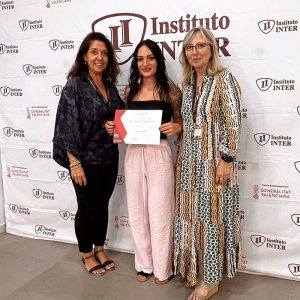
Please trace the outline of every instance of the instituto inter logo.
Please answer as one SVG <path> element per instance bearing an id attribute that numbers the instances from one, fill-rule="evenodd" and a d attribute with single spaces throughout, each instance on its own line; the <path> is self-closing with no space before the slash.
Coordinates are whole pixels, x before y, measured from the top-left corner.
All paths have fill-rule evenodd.
<path id="1" fill-rule="evenodd" d="M 261 32 L 265 34 L 268 34 L 273 31 L 277 33 L 292 32 L 298 31 L 298 21 L 296 20 L 290 20 L 278 21 L 270 19 L 266 19 L 259 22 L 258 21 L 258 26 Z"/>
<path id="2" fill-rule="evenodd" d="M 269 249 L 286 251 L 286 241 L 277 239 L 277 238 L 274 239 L 266 237 L 262 235 L 251 235 L 250 238 L 253 244 L 257 247 L 261 247 L 263 246 Z"/>
<path id="3" fill-rule="evenodd" d="M 55 200 L 55 196 L 54 193 L 46 191 L 44 191 L 40 189 L 33 189 L 32 192 L 35 198 L 39 199 L 54 200 Z"/>
<path id="4" fill-rule="evenodd" d="M 52 85 L 52 90 L 55 96 L 60 96 L 62 92 L 63 87 L 60 85 L 54 85 L 53 87 Z"/>
<path id="5" fill-rule="evenodd" d="M 23 92 L 22 89 L 18 88 L 12 88 L 7 86 L 4 86 L 0 87 L 0 92 L 4 97 L 11 96 L 15 97 L 16 95 L 16 97 L 23 96 Z"/>
<path id="6" fill-rule="evenodd" d="M 121 175 L 118 175 L 116 181 L 117 184 L 119 185 L 123 185 L 125 181 L 125 176 Z"/>
<path id="7" fill-rule="evenodd" d="M 176 53 L 181 50 L 181 46 L 184 35 L 194 27 L 204 26 L 214 31 L 218 29 L 220 30 L 227 29 L 230 25 L 230 20 L 228 16 L 223 16 L 219 17 L 216 12 L 211 16 L 199 18 L 197 15 L 186 14 L 185 16 L 181 16 L 177 19 L 169 20 L 161 20 L 155 16 L 148 19 L 143 15 L 132 13 L 118 13 L 114 14 L 106 15 L 95 20 L 92 24 L 92 30 L 95 31 L 102 32 L 108 36 L 109 36 L 115 50 L 118 54 L 121 65 L 127 63 L 132 57 L 133 51 L 138 43 L 145 38 L 146 28 L 151 36 L 155 36 L 154 40 L 160 39 L 163 41 L 157 41 L 163 52 L 167 54 L 175 60 L 176 58 Z M 219 48 L 219 52 L 221 56 L 231 56 L 227 47 L 229 44 L 229 39 L 222 34 L 222 37 L 215 37 Z M 174 39 L 167 41 L 164 35 L 175 35 Z M 180 32 L 183 38 L 179 40 L 175 40 Z"/>
<path id="8" fill-rule="evenodd" d="M 16 1 L 0 1 L 0 9 L 3 10 L 11 10 L 15 8 L 15 4 L 13 3 Z"/>
<path id="9" fill-rule="evenodd" d="M 22 66 L 24 73 L 27 75 L 45 75 L 47 74 L 47 70 L 46 66 L 43 65 L 39 66 L 35 66 L 30 64 L 26 64 Z"/>
<path id="10" fill-rule="evenodd" d="M 75 214 L 70 212 L 71 211 L 59 211 L 59 215 L 60 215 L 62 219 L 67 220 L 74 221 L 75 219 Z"/>
<path id="11" fill-rule="evenodd" d="M 62 181 L 71 181 L 71 178 L 69 172 L 65 171 L 59 171 L 57 172 L 58 178 Z"/>
<path id="12" fill-rule="evenodd" d="M 31 157 L 34 158 L 51 159 L 52 159 L 52 155 L 51 151 L 41 150 L 35 148 L 31 148 L 28 150 Z"/>
<path id="13" fill-rule="evenodd" d="M 19 23 L 20 28 L 24 31 L 29 30 L 36 30 L 43 29 L 43 22 L 42 20 L 38 20 L 30 21 L 32 20 L 22 19 L 24 20 L 20 20 Z"/>
<path id="14" fill-rule="evenodd" d="M 281 135 L 277 135 L 265 133 L 258 133 L 254 134 L 254 139 L 258 145 L 263 146 L 267 144 L 270 140 L 270 144 L 271 146 L 286 147 L 291 147 L 292 145 L 292 137 L 288 136 Z"/>
<path id="15" fill-rule="evenodd" d="M 30 211 L 29 208 L 21 206 L 20 206 L 13 204 L 9 204 L 9 208 L 13 213 L 17 213 L 26 215 L 30 215 Z"/>
<path id="16" fill-rule="evenodd" d="M 294 162 L 295 169 L 300 173 L 300 161 L 295 161 L 297 162 Z"/>
<path id="17" fill-rule="evenodd" d="M 291 214 L 291 219 L 295 225 L 300 226 L 300 214 L 293 214 L 292 216 Z"/>
<path id="18" fill-rule="evenodd" d="M 25 137 L 25 133 L 24 130 L 14 129 L 11 127 L 5 127 L 4 126 L 3 131 L 5 135 L 5 136 L 10 137 L 24 138 Z"/>
<path id="19" fill-rule="evenodd" d="M 74 48 L 74 41 L 72 40 L 64 40 L 66 41 L 55 39 L 53 39 L 49 41 L 49 45 L 52 50 L 55 51 L 59 49 L 62 50 L 73 50 Z"/>
<path id="20" fill-rule="evenodd" d="M 260 78 L 256 80 L 256 84 L 259 89 L 264 92 L 269 90 L 276 91 L 294 91 L 295 89 L 295 80 L 289 79 L 280 79 L 264 78 Z"/>
<path id="21" fill-rule="evenodd" d="M 292 274 L 292 275 L 296 276 L 300 276 L 300 264 L 292 263 L 288 265 L 289 270 Z"/>
<path id="22" fill-rule="evenodd" d="M 40 225 L 35 225 L 35 232 L 38 236 L 39 234 L 44 235 L 54 237 L 57 231 L 56 229 L 51 228 L 47 228 L 46 226 L 39 224 Z"/>
<path id="23" fill-rule="evenodd" d="M 10 45 L 0 44 L 0 54 L 18 54 L 19 52 L 19 47 L 16 45 Z"/>

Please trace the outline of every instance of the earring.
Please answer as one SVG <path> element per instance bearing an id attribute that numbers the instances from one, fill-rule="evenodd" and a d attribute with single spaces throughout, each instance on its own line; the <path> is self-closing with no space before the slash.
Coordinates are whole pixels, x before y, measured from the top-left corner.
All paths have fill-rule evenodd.
<path id="1" fill-rule="evenodd" d="M 84 61 L 84 65 L 87 66 L 87 61 Z"/>
<path id="2" fill-rule="evenodd" d="M 141 82 L 141 76 L 140 74 L 137 80 L 137 82 L 140 86 Z"/>

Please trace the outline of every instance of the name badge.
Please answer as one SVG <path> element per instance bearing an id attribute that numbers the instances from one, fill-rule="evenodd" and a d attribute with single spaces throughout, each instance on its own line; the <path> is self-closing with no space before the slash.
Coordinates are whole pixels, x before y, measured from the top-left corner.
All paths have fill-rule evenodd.
<path id="1" fill-rule="evenodd" d="M 194 137 L 196 137 L 200 138 L 202 135 L 202 129 L 200 128 L 195 128 L 194 133 Z"/>

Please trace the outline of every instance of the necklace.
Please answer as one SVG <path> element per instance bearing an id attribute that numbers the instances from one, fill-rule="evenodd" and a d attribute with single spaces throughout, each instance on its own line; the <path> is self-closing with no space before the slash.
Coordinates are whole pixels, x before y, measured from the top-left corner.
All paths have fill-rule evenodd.
<path id="1" fill-rule="evenodd" d="M 197 110 L 199 102 L 200 99 L 203 91 L 204 84 L 202 82 L 201 86 L 197 85 L 195 89 L 192 105 L 192 112 L 194 124 L 196 122 L 197 114 Z"/>
<path id="2" fill-rule="evenodd" d="M 103 94 L 99 88 L 97 86 L 94 81 L 92 77 L 91 77 L 88 73 L 87 78 L 92 86 L 93 86 L 94 89 L 98 92 L 105 103 L 108 103 L 108 98 L 105 98 Z"/>

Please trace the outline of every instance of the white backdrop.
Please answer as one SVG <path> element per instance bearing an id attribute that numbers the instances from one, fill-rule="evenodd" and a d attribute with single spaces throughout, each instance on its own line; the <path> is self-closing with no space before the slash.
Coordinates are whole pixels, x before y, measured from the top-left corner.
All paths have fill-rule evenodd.
<path id="1" fill-rule="evenodd" d="M 222 60 L 240 81 L 243 93 L 241 151 L 239 158 L 241 189 L 241 212 L 243 217 L 244 271 L 262 273 L 296 280 L 300 280 L 300 143 L 299 135 L 300 115 L 299 93 L 300 45 L 299 26 L 300 6 L 297 0 L 278 1 L 270 0 L 241 2 L 237 0 L 223 1 L 219 0 L 211 1 L 173 0 L 144 2 L 140 1 L 60 0 L 0 1 L 0 124 L 1 156 L 7 232 L 23 236 L 69 242 L 76 242 L 73 228 L 76 202 L 68 173 L 51 159 L 53 129 L 57 104 L 66 75 L 73 62 L 80 43 L 84 36 L 93 29 L 105 33 L 113 42 L 120 60 L 122 73 L 118 83 L 121 94 L 127 82 L 131 55 L 137 43 L 144 37 L 157 41 L 165 54 L 169 75 L 176 81 L 180 79 L 181 70 L 178 60 L 184 35 L 192 27 L 202 25 L 212 30 L 219 43 Z M 129 252 L 134 249 L 128 219 L 124 186 L 123 158 L 125 149 L 124 144 L 121 148 L 121 160 L 116 188 L 111 200 L 107 247 Z"/>

